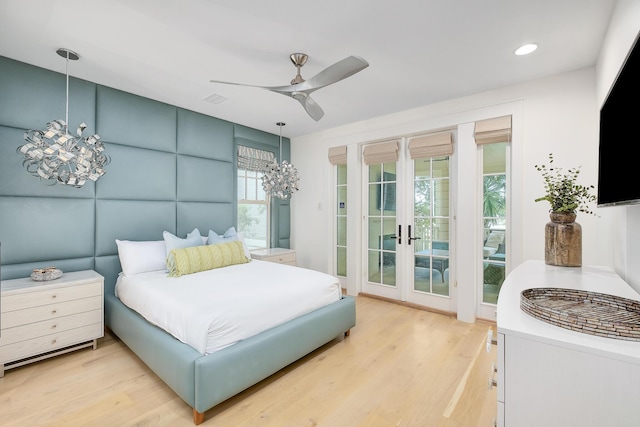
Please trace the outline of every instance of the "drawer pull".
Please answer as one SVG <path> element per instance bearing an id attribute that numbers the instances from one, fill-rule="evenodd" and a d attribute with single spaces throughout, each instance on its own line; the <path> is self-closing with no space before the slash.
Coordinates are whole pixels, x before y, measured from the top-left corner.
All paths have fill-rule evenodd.
<path id="1" fill-rule="evenodd" d="M 56 344 L 57 340 L 55 339 L 53 339 L 51 343 L 54 344 Z"/>
<path id="2" fill-rule="evenodd" d="M 494 361 L 491 366 L 491 373 L 488 382 L 488 389 L 491 390 L 492 390 L 492 388 L 497 386 L 497 382 L 495 378 L 494 379 L 494 374 L 497 373 L 497 368 Z"/>
<path id="3" fill-rule="evenodd" d="M 55 309 L 54 310 L 53 309 L 51 313 L 53 314 L 56 314 L 57 312 L 57 310 Z"/>
<path id="4" fill-rule="evenodd" d="M 51 328 L 54 329 L 57 327 L 56 323 L 55 325 L 54 323 Z"/>
<path id="5" fill-rule="evenodd" d="M 52 295 L 52 299 L 54 299 L 58 296 L 55 294 L 54 294 Z"/>

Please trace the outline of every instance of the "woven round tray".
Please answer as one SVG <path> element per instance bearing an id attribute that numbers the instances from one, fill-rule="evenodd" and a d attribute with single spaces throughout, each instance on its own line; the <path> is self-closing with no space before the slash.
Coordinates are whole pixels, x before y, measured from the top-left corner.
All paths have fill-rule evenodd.
<path id="1" fill-rule="evenodd" d="M 37 281 L 48 281 L 57 279 L 61 277 L 63 273 L 60 269 L 53 267 L 45 267 L 47 268 L 35 269 L 32 271 L 31 276 L 32 280 Z"/>
<path id="2" fill-rule="evenodd" d="M 615 339 L 634 341 L 640 341 L 640 301 L 633 300 L 612 295 L 586 291 L 560 288 L 534 288 L 521 291 L 520 305 L 522 310 L 535 318 L 559 327 L 588 334 Z"/>

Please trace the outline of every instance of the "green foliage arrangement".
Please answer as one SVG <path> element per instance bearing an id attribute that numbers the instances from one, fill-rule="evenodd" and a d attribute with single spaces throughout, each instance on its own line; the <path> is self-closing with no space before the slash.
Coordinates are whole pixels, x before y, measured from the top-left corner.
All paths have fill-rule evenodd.
<path id="1" fill-rule="evenodd" d="M 582 212 L 587 214 L 596 215 L 588 206 L 588 204 L 596 201 L 596 196 L 591 192 L 595 188 L 593 185 L 585 186 L 578 184 L 577 181 L 580 171 L 580 167 L 570 169 L 563 173 L 562 168 L 553 168 L 553 154 L 550 152 L 548 165 L 535 165 L 535 169 L 542 173 L 546 195 L 535 199 L 535 202 L 546 200 L 551 204 L 550 212 L 564 212 L 571 213 Z"/>

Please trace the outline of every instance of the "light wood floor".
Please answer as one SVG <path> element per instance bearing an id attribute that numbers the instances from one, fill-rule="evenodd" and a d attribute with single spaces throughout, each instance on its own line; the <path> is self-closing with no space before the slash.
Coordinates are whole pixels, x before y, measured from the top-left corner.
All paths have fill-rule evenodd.
<path id="1" fill-rule="evenodd" d="M 357 299 L 357 324 L 349 337 L 335 340 L 253 387 L 206 412 L 203 426 L 238 427 L 385 427 L 389 426 L 416 427 L 454 427 L 491 426 L 496 412 L 496 392 L 487 387 L 492 362 L 496 360 L 496 349 L 486 352 L 486 336 L 489 329 L 496 327 L 487 323 L 468 324 L 451 317 L 359 295 Z M 180 399 L 113 335 L 108 333 L 99 343 L 97 350 L 81 350 L 45 361 L 6 371 L 4 378 L 0 378 L 0 426 L 193 426 L 191 408 Z"/>

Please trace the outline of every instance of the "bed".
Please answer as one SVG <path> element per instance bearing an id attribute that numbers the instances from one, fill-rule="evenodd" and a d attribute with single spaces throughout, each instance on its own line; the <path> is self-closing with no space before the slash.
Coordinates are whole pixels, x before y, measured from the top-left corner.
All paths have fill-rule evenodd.
<path id="1" fill-rule="evenodd" d="M 248 270 L 253 274 L 276 276 L 288 279 L 290 283 L 282 288 L 284 294 L 274 294 L 274 298 L 280 298 L 292 292 L 291 285 L 303 286 L 307 273 L 317 279 L 327 275 L 302 268 L 254 260 L 242 265 L 231 265 L 168 279 L 167 271 L 158 271 L 158 261 L 154 270 L 124 274 L 132 265 L 121 258 L 122 271 L 116 283 L 105 286 L 105 322 L 113 333 L 118 337 L 181 398 L 192 408 L 194 424 L 198 425 L 204 421 L 205 412 L 218 404 L 264 379 L 323 345 L 339 337 L 348 336 L 351 328 L 355 326 L 355 298 L 348 296 L 342 296 L 338 286 L 338 295 L 326 289 L 319 290 L 323 303 L 307 305 L 300 314 L 288 313 L 288 318 L 264 321 L 259 332 L 244 332 L 246 337 L 230 336 L 227 342 L 210 345 L 201 343 L 194 345 L 184 342 L 189 338 L 175 336 L 163 329 L 161 320 L 154 318 L 149 320 L 123 302 L 118 295 L 133 306 L 131 295 L 137 293 L 126 287 L 132 283 L 131 277 L 142 283 L 160 283 L 173 280 L 175 284 L 196 283 L 200 275 L 205 280 L 221 283 Z M 146 252 L 153 244 L 158 255 L 161 242 L 119 242 L 120 253 L 124 244 L 140 243 L 146 245 Z M 245 300 L 243 293 L 234 293 L 233 299 Z M 249 304 L 252 314 L 258 308 Z M 143 262 L 150 264 L 148 255 Z M 157 299 L 151 306 L 160 304 Z M 227 286 L 239 286 L 236 282 Z M 263 300 L 269 292 L 261 295 Z M 274 281 L 265 284 L 274 286 Z"/>

